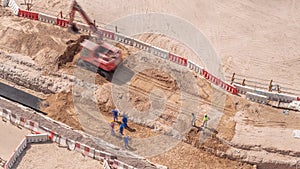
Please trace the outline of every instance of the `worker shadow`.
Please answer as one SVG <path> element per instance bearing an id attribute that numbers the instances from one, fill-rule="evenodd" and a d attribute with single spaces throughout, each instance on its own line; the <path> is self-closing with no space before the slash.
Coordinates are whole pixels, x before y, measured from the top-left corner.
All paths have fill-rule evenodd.
<path id="1" fill-rule="evenodd" d="M 194 126 L 196 129 L 197 127 L 197 134 L 198 132 L 209 131 L 210 133 L 217 134 L 218 134 L 218 131 L 216 129 L 207 127 L 198 126 Z"/>
<path id="2" fill-rule="evenodd" d="M 136 129 L 132 128 L 128 126 L 126 126 L 128 127 L 124 128 L 130 132 L 136 132 Z"/>
<path id="3" fill-rule="evenodd" d="M 137 149 L 130 146 L 129 145 L 126 149 L 130 151 L 136 151 Z"/>

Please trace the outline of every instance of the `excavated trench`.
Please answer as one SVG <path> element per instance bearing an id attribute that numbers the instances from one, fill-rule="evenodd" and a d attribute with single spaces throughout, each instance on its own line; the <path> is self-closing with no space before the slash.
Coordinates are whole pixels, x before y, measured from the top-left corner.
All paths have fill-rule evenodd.
<path id="1" fill-rule="evenodd" d="M 89 36 L 87 35 L 80 35 L 80 37 L 76 40 L 69 40 L 66 44 L 68 45 L 66 49 L 63 54 L 58 57 L 56 62 L 58 66 L 58 68 L 60 68 L 70 62 L 73 62 L 74 58 L 74 57 L 80 50 L 80 43 L 82 43 L 85 39 L 89 39 Z"/>

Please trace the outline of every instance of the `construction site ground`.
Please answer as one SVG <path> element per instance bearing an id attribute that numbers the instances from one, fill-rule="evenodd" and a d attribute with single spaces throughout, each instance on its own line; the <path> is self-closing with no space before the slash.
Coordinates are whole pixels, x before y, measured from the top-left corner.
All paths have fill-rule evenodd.
<path id="1" fill-rule="evenodd" d="M 51 169 L 54 168 L 86 168 L 86 169 L 91 168 L 102 168 L 101 163 L 74 151 L 70 151 L 65 148 L 61 148 L 55 143 L 45 143 L 39 144 L 32 143 L 34 144 L 29 144 L 25 150 L 21 155 L 17 161 L 13 168 L 40 168 L 38 169 L 47 168 Z M 1 120 L 0 125 L 1 130 L 0 131 L 0 141 L 1 145 L 0 154 L 2 159 L 8 159 L 12 154 L 21 141 L 24 139 L 27 134 L 31 134 L 30 130 L 12 125 L 9 121 L 5 122 Z"/>
<path id="2" fill-rule="evenodd" d="M 115 103 L 118 97 L 125 97 L 121 91 L 126 88 L 129 94 L 128 103 L 140 112 L 147 112 L 155 106 L 160 107 L 160 102 L 154 102 L 164 98 L 156 96 L 163 93 L 166 99 L 165 108 L 162 115 L 153 123 L 141 120 L 137 117 L 130 116 L 129 127 L 135 130 L 124 132 L 132 138 L 130 142 L 131 152 L 143 155 L 152 162 L 174 168 L 252 168 L 252 165 L 245 163 L 257 163 L 258 168 L 296 168 L 288 164 L 295 164 L 300 153 L 300 141 L 292 137 L 292 131 L 299 128 L 299 112 L 290 111 L 288 115 L 282 113 L 282 110 L 251 102 L 241 97 L 228 95 L 211 86 L 208 81 L 197 76 L 185 69 L 178 68 L 175 64 L 168 64 L 163 61 L 143 52 L 138 51 L 129 46 L 113 43 L 122 48 L 126 62 L 115 74 L 115 81 L 109 82 L 100 76 L 96 74 L 76 66 L 78 43 L 85 38 L 67 32 L 67 30 L 56 26 L 13 16 L 11 12 L 1 7 L 0 12 L 0 60 L 1 82 L 25 91 L 46 100 L 40 105 L 47 116 L 120 147 L 124 150 L 122 141 L 117 137 L 111 137 L 108 124 L 112 119 L 110 111 L 125 103 Z M 138 1 L 134 2 L 111 2 L 107 3 L 90 1 L 86 3 L 78 1 L 92 18 L 96 19 L 99 24 L 107 23 L 122 16 L 137 12 L 165 12 L 183 17 L 191 22 L 203 32 L 211 42 L 222 59 L 222 66 L 226 74 L 237 72 L 247 77 L 264 77 L 287 83 L 292 88 L 300 85 L 300 72 L 297 68 L 299 61 L 297 45 L 297 22 L 299 13 L 295 12 L 285 14 L 278 11 L 291 7 L 296 12 L 298 5 L 291 2 L 288 6 L 283 2 L 270 3 L 264 2 L 221 2 L 191 1 L 188 8 L 181 9 L 181 1 L 170 3 L 162 2 L 156 3 Z M 197 125 L 200 126 L 204 112 L 224 112 L 217 126 L 210 126 L 213 131 L 206 130 L 200 131 L 195 127 L 183 132 L 185 137 L 170 149 L 160 153 L 149 155 L 149 147 L 164 147 L 163 142 L 151 142 L 151 137 L 160 136 L 167 141 L 174 140 L 168 134 L 172 133 L 171 128 L 179 113 L 178 108 L 184 104 L 186 119 L 188 125 L 195 103 L 200 105 L 196 114 L 198 118 Z M 170 51 L 193 58 L 197 58 L 190 49 L 173 39 L 160 35 L 145 34 L 137 38 Z M 33 145 L 22 158 L 18 168 L 30 168 L 35 164 L 42 167 L 42 163 L 48 156 L 42 156 L 48 148 L 54 154 L 58 148 L 50 144 L 45 145 Z M 89 160 L 79 154 L 65 150 L 61 150 L 61 157 L 76 158 L 78 163 L 63 163 L 54 162 L 52 167 L 65 168 L 78 167 L 83 161 L 87 168 L 99 168 L 100 163 Z M 45 2 L 34 3 L 33 9 L 55 15 L 62 10 L 61 6 L 71 6 L 65 1 Z M 38 153 L 40 160 L 27 163 L 25 159 L 30 159 Z M 191 100 L 185 101 L 180 98 L 181 92 L 187 94 Z M 212 136 L 203 142 L 198 141 L 206 133 Z M 182 72 L 186 76 L 180 76 L 169 71 Z M 120 3 L 124 8 L 111 7 L 116 3 Z M 295 72 L 286 79 L 287 72 Z M 44 162 L 50 164 L 54 158 Z M 95 10 L 95 6 L 99 7 L 100 13 Z M 149 66 L 141 71 L 142 66 Z M 5 152 L 1 152 L 0 157 L 4 156 Z M 278 164 L 286 161 L 286 165 Z M 224 100 L 225 106 L 220 106 Z M 194 84 L 188 80 L 193 79 Z M 153 98 L 148 96 L 152 94 Z"/>

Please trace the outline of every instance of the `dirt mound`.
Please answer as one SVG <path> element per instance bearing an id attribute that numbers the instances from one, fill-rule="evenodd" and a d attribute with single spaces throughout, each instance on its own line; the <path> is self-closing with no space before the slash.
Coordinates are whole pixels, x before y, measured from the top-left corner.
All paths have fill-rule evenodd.
<path id="1" fill-rule="evenodd" d="M 75 114 L 72 91 L 63 91 L 63 92 L 55 94 L 48 96 L 44 103 L 41 107 L 41 110 L 46 113 L 49 117 L 55 120 L 57 120 L 66 124 L 75 129 L 82 130 L 82 128 L 79 122 L 77 115 Z"/>
<path id="2" fill-rule="evenodd" d="M 68 45 L 66 49 L 63 54 L 58 57 L 57 60 L 58 68 L 60 68 L 64 65 L 69 62 L 73 62 L 74 58 L 75 55 L 79 53 L 80 49 L 80 43 L 84 41 L 84 40 L 89 38 L 89 36 L 87 35 L 82 35 L 76 40 L 69 40 L 66 44 Z"/>
<path id="3" fill-rule="evenodd" d="M 13 16 L 14 15 L 11 10 L 3 8 L 3 6 L 2 8 L 0 4 L 0 17 L 5 16 Z"/>
<path id="4" fill-rule="evenodd" d="M 57 70 L 57 57 L 63 53 L 67 47 L 66 42 L 72 39 L 76 39 L 77 35 L 69 33 L 65 29 L 52 25 L 22 18 L 6 17 L 0 17 L 0 50 L 6 51 L 8 53 L 18 53 L 23 55 L 30 56 L 38 65 L 42 66 L 46 69 L 53 70 Z"/>
<path id="5" fill-rule="evenodd" d="M 224 152 L 230 147 L 228 145 L 224 145 L 216 136 L 217 132 L 212 130 L 208 128 L 205 129 L 201 128 L 192 128 L 186 136 L 185 138 L 185 142 L 190 144 L 200 149 L 206 149 L 210 148 L 214 150 L 214 151 L 218 150 Z M 206 136 L 204 135 L 209 136 L 206 140 L 200 141 L 202 139 L 198 139 L 202 137 L 202 138 Z"/>
<path id="6" fill-rule="evenodd" d="M 238 169 L 254 169 L 251 165 L 227 159 L 220 158 L 208 153 L 205 151 L 192 146 L 186 143 L 181 142 L 175 147 L 164 153 L 150 159 L 153 162 L 159 163 L 160 164 L 165 165 L 173 169 L 184 169 L 188 168 L 193 169 L 216 169 L 214 168 L 231 169 L 235 168 Z"/>

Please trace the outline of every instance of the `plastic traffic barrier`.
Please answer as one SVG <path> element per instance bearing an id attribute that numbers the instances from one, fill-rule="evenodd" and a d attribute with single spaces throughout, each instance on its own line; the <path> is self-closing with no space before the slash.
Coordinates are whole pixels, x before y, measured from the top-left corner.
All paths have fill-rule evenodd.
<path id="1" fill-rule="evenodd" d="M 99 32 L 100 30 L 103 36 L 104 37 L 108 39 L 114 40 L 115 38 L 115 36 L 114 32 L 108 31 L 109 30 L 99 29 Z"/>
<path id="2" fill-rule="evenodd" d="M 57 25 L 63 27 L 68 27 L 69 21 L 65 19 L 57 18 Z"/>
<path id="3" fill-rule="evenodd" d="M 218 86 L 220 83 L 220 79 L 207 72 L 207 71 L 203 69 L 202 72 L 203 77 L 205 78 L 214 84 Z"/>
<path id="4" fill-rule="evenodd" d="M 19 8 L 18 16 L 30 19 L 37 20 L 39 19 L 39 14 L 35 12 L 28 11 L 20 9 Z"/>
<path id="5" fill-rule="evenodd" d="M 114 36 L 114 40 L 118 41 L 119 42 L 124 43 L 124 44 L 132 46 L 133 44 L 133 39 L 130 37 L 117 33 L 115 33 Z"/>
<path id="6" fill-rule="evenodd" d="M 169 60 L 183 66 L 186 66 L 187 64 L 187 59 L 177 55 L 170 53 L 169 54 Z"/>

